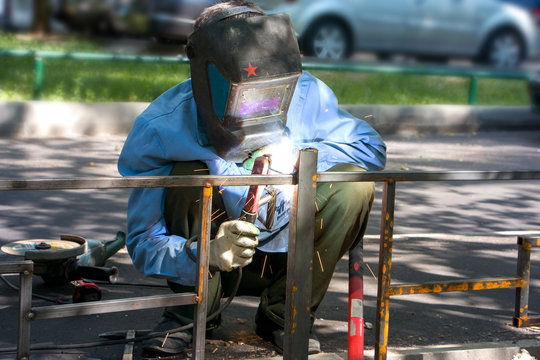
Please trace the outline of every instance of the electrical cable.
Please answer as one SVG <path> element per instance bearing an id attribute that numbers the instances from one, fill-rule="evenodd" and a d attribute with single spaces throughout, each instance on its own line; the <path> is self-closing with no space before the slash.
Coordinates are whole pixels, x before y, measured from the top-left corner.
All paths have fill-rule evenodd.
<path id="1" fill-rule="evenodd" d="M 32 293 L 32 297 L 38 298 L 44 300 L 58 304 L 65 304 L 70 303 L 70 301 L 64 300 L 63 301 L 61 297 L 55 298 L 49 297 L 37 294 L 33 292 Z M 10 283 L 5 277 L 4 275 L 0 275 L 0 279 L 9 287 L 14 290 L 18 292 L 19 291 L 19 287 Z"/>

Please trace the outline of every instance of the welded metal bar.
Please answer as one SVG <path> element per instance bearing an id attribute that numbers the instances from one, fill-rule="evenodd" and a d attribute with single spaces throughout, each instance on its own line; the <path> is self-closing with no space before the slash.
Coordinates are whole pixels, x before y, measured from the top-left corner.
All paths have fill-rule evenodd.
<path id="1" fill-rule="evenodd" d="M 12 262 L 0 262 L 0 274 L 10 274 L 21 273 L 26 270 L 27 271 L 33 272 L 33 262 L 29 260 L 24 260 L 26 261 Z"/>
<path id="2" fill-rule="evenodd" d="M 391 279 L 392 247 L 393 235 L 395 197 L 396 185 L 395 181 L 388 181 L 383 183 L 383 192 L 381 216 L 380 244 L 379 253 L 378 276 L 377 304 L 375 342 L 375 360 L 386 360 L 388 339 L 389 315 L 389 294 Z"/>
<path id="3" fill-rule="evenodd" d="M 415 284 L 409 284 L 390 286 L 389 291 L 388 290 L 389 296 L 395 296 L 416 294 L 435 293 L 461 291 L 483 290 L 490 289 L 513 288 L 519 288 L 525 285 L 524 280 L 519 276 L 517 277 L 496 278 L 472 280 L 459 280 L 444 282 L 430 282 Z"/>
<path id="4" fill-rule="evenodd" d="M 186 293 L 182 294 L 173 294 L 110 300 L 105 300 L 93 302 L 78 303 L 37 307 L 32 308 L 33 320 L 39 320 L 57 318 L 98 314 L 114 312 L 138 310 L 161 307 L 169 306 L 193 304 L 196 302 L 196 295 L 193 293 Z"/>
<path id="5" fill-rule="evenodd" d="M 308 359 L 308 344 L 311 327 L 310 313 L 312 282 L 312 273 L 314 250 L 314 229 L 316 189 L 316 176 L 318 151 L 313 149 L 300 150 L 297 175 L 298 181 L 291 204 L 289 226 L 289 238 L 287 262 L 286 302 L 285 317 L 285 331 L 283 359 Z"/>
<path id="6" fill-rule="evenodd" d="M 264 184 L 269 185 L 293 185 L 293 175 L 238 175 L 234 176 L 218 175 L 180 175 L 176 176 L 134 177 L 102 178 L 104 177 L 84 178 L 60 179 L 4 179 L 0 180 L 0 190 L 54 190 L 87 189 L 128 188 L 180 187 L 189 186 L 243 186 Z"/>
<path id="7" fill-rule="evenodd" d="M 532 242 L 526 237 L 522 236 L 518 236 L 517 240 L 518 250 L 517 271 L 517 275 L 522 278 L 524 283 L 522 287 L 516 289 L 515 304 L 515 309 L 513 321 L 514 326 L 521 327 L 528 323 L 528 314 L 530 275 L 530 265 Z"/>
<path id="8" fill-rule="evenodd" d="M 373 181 L 377 182 L 394 181 L 401 181 L 405 182 L 412 181 L 484 181 L 491 180 L 495 181 L 504 180 L 540 180 L 540 170 L 532 170 L 528 171 L 413 171 L 394 171 L 360 172 L 326 172 L 318 173 L 317 178 L 317 182 L 335 182 L 346 181 L 350 182 L 363 181 Z"/>
<path id="9" fill-rule="evenodd" d="M 215 186 L 243 186 L 264 184 L 269 185 L 294 185 L 293 175 L 238 175 L 234 176 L 216 175 L 182 175 L 180 176 L 170 176 L 107 178 L 98 177 L 90 178 L 55 179 L 0 179 L 0 191 L 7 190 L 58 190 L 83 189 L 132 188 L 139 187 L 144 188 L 165 187 L 202 186 L 208 184 Z M 529 171 L 457 171 L 443 172 L 439 171 L 413 172 L 405 171 L 351 172 L 323 172 L 317 174 L 317 182 L 343 182 L 374 181 L 378 182 L 391 181 L 465 181 L 508 180 L 540 180 L 540 170 L 533 170 Z"/>
<path id="10" fill-rule="evenodd" d="M 121 360 L 132 360 L 133 358 L 133 354 L 134 344 L 133 342 L 125 343 L 123 355 Z M 126 335 L 126 339 L 133 339 L 136 335 L 136 330 L 130 329 L 132 330 L 128 330 Z"/>
<path id="11" fill-rule="evenodd" d="M 32 320 L 31 314 L 32 298 L 32 283 L 33 269 L 25 269 L 21 271 L 19 281 L 19 311 L 18 328 L 17 351 L 17 359 L 22 360 L 29 359 L 30 353 L 31 320 Z M 25 265 L 32 267 L 33 263 L 30 261 L 25 261 Z"/>
<path id="12" fill-rule="evenodd" d="M 204 359 L 205 353 L 205 337 L 206 329 L 208 280 L 210 241 L 211 231 L 212 197 L 212 186 L 206 186 L 201 189 L 200 214 L 201 226 L 199 239 L 197 243 L 197 272 L 196 276 L 197 292 L 197 303 L 195 312 L 194 335 L 193 346 L 194 344 L 193 355 L 194 360 Z"/>

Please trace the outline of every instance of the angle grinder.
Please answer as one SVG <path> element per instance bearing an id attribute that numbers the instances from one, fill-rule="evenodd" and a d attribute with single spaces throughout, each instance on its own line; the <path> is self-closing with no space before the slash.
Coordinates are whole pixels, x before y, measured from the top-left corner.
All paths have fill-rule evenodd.
<path id="1" fill-rule="evenodd" d="M 44 282 L 50 285 L 66 284 L 72 281 L 84 279 L 101 280 L 111 283 L 116 282 L 119 270 L 115 267 L 103 267 L 107 259 L 113 255 L 125 245 L 125 233 L 119 231 L 113 240 L 105 241 L 94 239 L 87 239 L 74 235 L 61 235 L 59 240 L 37 239 L 15 241 L 0 247 L 3 252 L 13 255 L 24 256 L 25 260 L 32 260 L 34 264 L 34 274 L 40 275 Z"/>

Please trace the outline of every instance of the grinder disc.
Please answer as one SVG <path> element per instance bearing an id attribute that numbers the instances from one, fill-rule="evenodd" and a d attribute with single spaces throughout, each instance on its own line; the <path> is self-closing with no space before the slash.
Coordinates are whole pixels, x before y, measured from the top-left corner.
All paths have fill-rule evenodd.
<path id="1" fill-rule="evenodd" d="M 60 240 L 35 239 L 15 241 L 7 244 L 1 247 L 1 250 L 7 254 L 25 256 L 25 259 L 30 260 L 38 261 L 57 260 L 75 257 L 84 253 L 86 246 L 86 240 L 82 237 L 70 235 L 62 235 Z"/>

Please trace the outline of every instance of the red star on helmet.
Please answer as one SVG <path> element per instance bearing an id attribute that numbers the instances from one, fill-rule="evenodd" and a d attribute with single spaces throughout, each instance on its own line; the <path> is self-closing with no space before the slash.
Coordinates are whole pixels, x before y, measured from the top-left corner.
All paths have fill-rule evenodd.
<path id="1" fill-rule="evenodd" d="M 256 72 L 254 71 L 259 67 L 257 66 L 252 66 L 252 65 L 249 61 L 249 66 L 247 68 L 243 68 L 247 73 L 247 75 L 248 79 L 251 75 L 256 76 L 257 76 Z"/>

